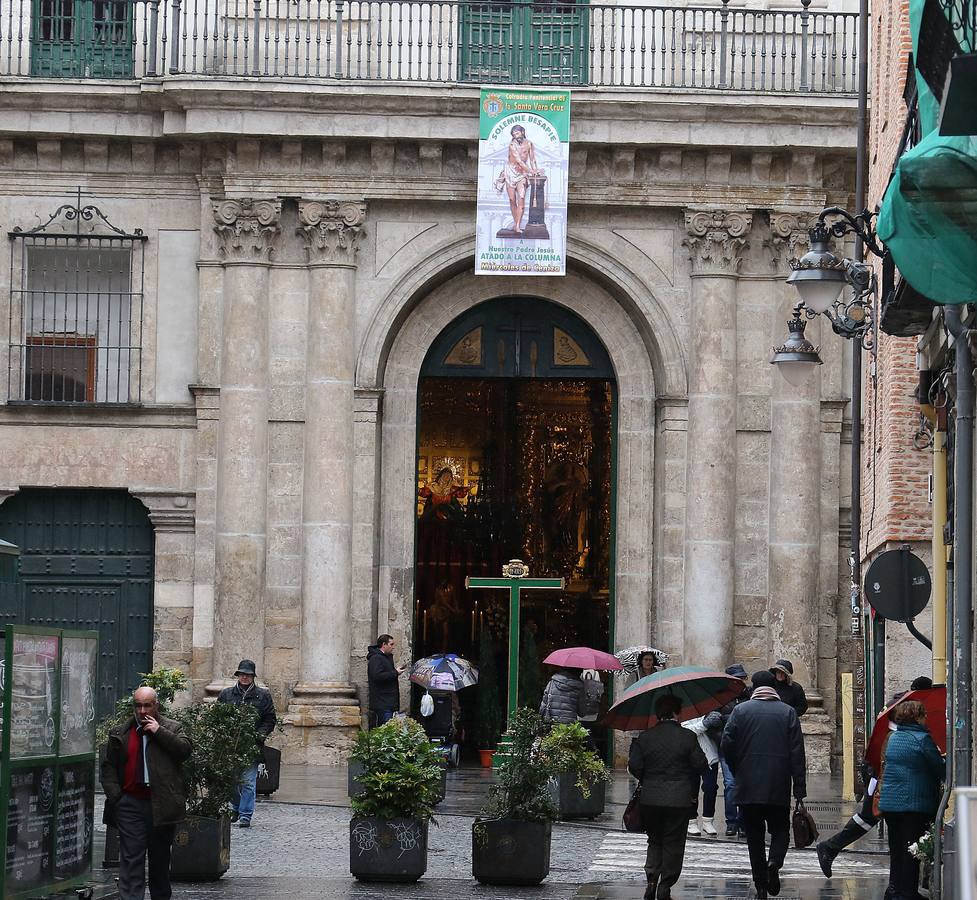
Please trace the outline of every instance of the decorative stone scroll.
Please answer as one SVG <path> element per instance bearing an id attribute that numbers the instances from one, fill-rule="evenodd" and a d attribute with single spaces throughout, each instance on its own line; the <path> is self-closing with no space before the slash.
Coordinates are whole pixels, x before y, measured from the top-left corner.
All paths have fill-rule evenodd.
<path id="1" fill-rule="evenodd" d="M 689 249 L 693 275 L 734 275 L 738 273 L 742 260 L 742 251 L 748 245 L 745 236 L 752 226 L 752 214 L 748 212 L 706 211 L 695 211 L 687 210 L 685 214 L 686 227 L 689 235 L 682 243 Z"/>
<path id="2" fill-rule="evenodd" d="M 790 261 L 803 255 L 809 247 L 809 229 L 816 217 L 816 213 L 804 212 L 789 212 L 770 210 L 770 238 L 763 243 L 770 253 L 770 260 L 773 271 L 777 273 L 788 273 Z"/>
<path id="3" fill-rule="evenodd" d="M 366 215 L 366 204 L 362 202 L 333 200 L 299 200 L 299 217 L 301 225 L 296 231 L 304 237 L 309 262 L 323 265 L 354 266 L 356 262 L 357 245 L 363 234 L 363 225 Z"/>
<path id="4" fill-rule="evenodd" d="M 215 221 L 214 229 L 220 239 L 219 256 L 230 262 L 269 262 L 276 251 L 275 244 L 280 233 L 280 223 L 282 208 L 281 200 L 257 200 L 249 198 L 214 201 L 213 206 Z"/>

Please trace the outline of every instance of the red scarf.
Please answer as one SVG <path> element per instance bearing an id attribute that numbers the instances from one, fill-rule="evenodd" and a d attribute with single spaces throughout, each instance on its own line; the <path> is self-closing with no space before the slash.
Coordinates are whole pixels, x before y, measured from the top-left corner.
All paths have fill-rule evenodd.
<path id="1" fill-rule="evenodd" d="M 150 788 L 146 787 L 143 781 L 144 773 L 141 768 L 142 756 L 142 738 L 137 727 L 133 726 L 128 730 L 128 741 L 124 772 L 123 791 L 137 797 L 150 798 Z"/>

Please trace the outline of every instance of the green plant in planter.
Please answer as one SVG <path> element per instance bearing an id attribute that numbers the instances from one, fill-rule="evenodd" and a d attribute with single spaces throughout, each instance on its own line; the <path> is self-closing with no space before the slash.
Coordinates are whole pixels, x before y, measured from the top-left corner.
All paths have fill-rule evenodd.
<path id="1" fill-rule="evenodd" d="M 152 687 L 156 692 L 160 707 L 161 716 L 171 717 L 169 707 L 178 692 L 187 689 L 188 685 L 187 675 L 181 670 L 167 667 L 161 667 L 150 673 L 140 673 L 141 681 L 140 686 Z M 133 695 L 129 693 L 117 701 L 114 712 L 102 719 L 96 726 L 96 746 L 101 747 L 107 743 L 109 731 L 134 717 Z"/>
<path id="2" fill-rule="evenodd" d="M 609 771 L 596 753 L 589 749 L 589 735 L 586 729 L 578 723 L 554 725 L 540 740 L 540 752 L 548 761 L 552 771 L 561 774 L 574 774 L 576 786 L 585 798 L 589 797 L 592 785 L 609 780 Z"/>
<path id="3" fill-rule="evenodd" d="M 396 717 L 378 728 L 359 732 L 349 759 L 364 765 L 364 772 L 357 777 L 363 792 L 350 800 L 355 817 L 403 818 L 433 821 L 433 810 L 439 799 L 443 765 L 443 756 L 431 743 L 422 726 L 412 718 Z"/>
<path id="4" fill-rule="evenodd" d="M 229 811 L 236 787 L 243 772 L 255 762 L 259 754 L 259 737 L 253 708 L 245 705 L 200 702 L 173 712 L 172 717 L 179 721 L 192 743 L 191 758 L 183 765 L 188 791 L 188 815 L 209 818 L 219 818 Z"/>
<path id="5" fill-rule="evenodd" d="M 571 774 L 576 776 L 576 784 L 587 797 L 593 783 L 608 780 L 609 773 L 597 754 L 587 749 L 587 731 L 578 724 L 553 726 L 548 732 L 541 734 L 541 719 L 537 712 L 527 708 L 517 710 L 509 733 L 511 741 L 507 754 L 497 771 L 496 781 L 490 789 L 488 803 L 484 811 L 490 818 L 508 818 L 526 821 L 552 821 L 558 816 L 558 809 L 549 790 L 550 779 L 556 775 Z"/>
<path id="6" fill-rule="evenodd" d="M 927 862 L 932 863 L 934 859 L 935 845 L 935 824 L 914 842 L 908 846 L 908 850 L 913 857 L 922 862 Z"/>
<path id="7" fill-rule="evenodd" d="M 479 647 L 479 673 L 476 734 L 479 749 L 489 750 L 496 749 L 503 725 L 502 711 L 498 686 L 499 675 L 495 657 L 495 648 L 489 634 L 489 630 L 486 626 L 481 633 Z"/>

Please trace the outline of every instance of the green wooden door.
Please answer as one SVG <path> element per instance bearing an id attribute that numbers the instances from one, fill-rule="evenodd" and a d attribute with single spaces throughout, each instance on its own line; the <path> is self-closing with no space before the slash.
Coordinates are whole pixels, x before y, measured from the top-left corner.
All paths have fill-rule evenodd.
<path id="1" fill-rule="evenodd" d="M 35 76 L 62 77 L 128 78 L 133 76 L 133 4 L 120 0 L 33 0 L 31 44 L 31 74 Z"/>
<path id="2" fill-rule="evenodd" d="M 6 601 L 0 609 L 0 624 L 19 624 L 98 631 L 100 639 L 96 713 L 101 717 L 113 709 L 117 698 L 139 683 L 139 673 L 152 670 L 153 607 L 153 531 L 144 506 L 124 491 L 31 489 L 20 491 L 0 506 L 0 537 L 20 547 L 21 590 L 5 597 Z"/>
<path id="3" fill-rule="evenodd" d="M 567 85 L 587 83 L 589 67 L 589 11 L 586 0 L 563 2 L 530 2 L 526 0 L 502 0 L 502 2 L 462 4 L 459 19 L 459 58 L 460 80 L 488 83 L 506 83 Z"/>

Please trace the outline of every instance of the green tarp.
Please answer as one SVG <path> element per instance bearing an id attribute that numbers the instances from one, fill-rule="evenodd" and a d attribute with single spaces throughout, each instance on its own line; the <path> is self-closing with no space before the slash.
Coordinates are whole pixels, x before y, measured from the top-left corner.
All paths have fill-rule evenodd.
<path id="1" fill-rule="evenodd" d="M 900 158 L 882 202 L 877 221 L 877 234 L 888 248 L 898 269 L 914 289 L 937 303 L 958 304 L 977 301 L 977 136 L 942 137 L 938 130 L 939 104 L 917 70 L 918 109 L 922 140 Z M 910 23 L 913 40 L 914 58 L 918 58 L 918 39 L 925 0 L 910 0 Z"/>

